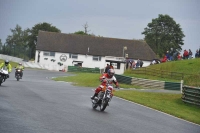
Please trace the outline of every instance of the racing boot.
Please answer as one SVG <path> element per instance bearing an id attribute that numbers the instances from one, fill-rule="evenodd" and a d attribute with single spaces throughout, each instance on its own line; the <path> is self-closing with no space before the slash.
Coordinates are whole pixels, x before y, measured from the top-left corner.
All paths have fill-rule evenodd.
<path id="1" fill-rule="evenodd" d="M 99 93 L 94 93 L 93 97 L 92 95 L 91 98 L 92 100 L 99 95 L 97 94 Z"/>

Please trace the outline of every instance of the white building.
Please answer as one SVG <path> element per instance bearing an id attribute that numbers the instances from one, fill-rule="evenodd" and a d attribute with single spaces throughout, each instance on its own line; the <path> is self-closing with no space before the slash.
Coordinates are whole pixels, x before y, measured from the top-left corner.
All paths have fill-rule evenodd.
<path id="1" fill-rule="evenodd" d="M 106 65 L 112 63 L 114 66 L 116 74 L 124 74 L 124 69 L 126 64 L 124 56 L 128 53 L 128 57 L 135 60 L 140 59 L 144 61 L 144 66 L 148 66 L 152 59 L 156 58 L 156 56 L 149 46 L 149 45 L 144 42 L 135 40 L 129 40 L 121 39 L 107 38 L 91 36 L 86 35 L 66 34 L 61 33 L 49 32 L 39 31 L 36 50 L 35 59 L 35 63 L 38 63 L 43 66 L 50 70 L 63 70 L 63 69 L 67 70 L 68 66 L 78 66 L 90 68 L 97 68 L 104 69 Z M 125 51 L 124 47 L 128 47 Z"/>

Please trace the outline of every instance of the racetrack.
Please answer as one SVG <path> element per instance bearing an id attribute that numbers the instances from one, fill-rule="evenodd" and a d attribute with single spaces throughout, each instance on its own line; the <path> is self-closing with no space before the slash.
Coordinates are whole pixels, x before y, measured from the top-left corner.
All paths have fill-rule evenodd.
<path id="1" fill-rule="evenodd" d="M 93 110 L 91 104 L 90 97 L 93 93 L 92 88 L 72 86 L 70 83 L 62 82 L 58 82 L 51 80 L 51 77 L 64 76 L 68 76 L 68 73 L 59 72 L 43 70 L 29 69 L 24 70 L 24 76 L 22 80 L 18 81 L 14 78 L 14 71 L 10 74 L 10 78 L 0 86 L 0 133 L 103 133 L 107 132 L 112 133 L 200 133 L 200 126 L 174 117 L 128 101 L 115 97 L 114 96 L 109 106 L 103 113 L 98 110 Z"/>

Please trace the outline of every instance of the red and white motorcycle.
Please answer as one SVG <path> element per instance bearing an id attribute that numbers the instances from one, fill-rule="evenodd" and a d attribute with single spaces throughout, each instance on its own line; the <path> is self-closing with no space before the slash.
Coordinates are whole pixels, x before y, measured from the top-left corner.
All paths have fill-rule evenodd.
<path id="1" fill-rule="evenodd" d="M 108 105 L 109 107 L 109 102 L 111 101 L 113 94 L 114 89 L 113 88 L 112 84 L 107 83 L 106 86 L 102 89 L 103 90 L 99 92 L 97 97 L 94 97 L 94 99 L 90 101 L 92 101 L 92 108 L 95 109 L 99 106 L 100 107 L 100 111 L 104 111 L 105 110 Z"/>

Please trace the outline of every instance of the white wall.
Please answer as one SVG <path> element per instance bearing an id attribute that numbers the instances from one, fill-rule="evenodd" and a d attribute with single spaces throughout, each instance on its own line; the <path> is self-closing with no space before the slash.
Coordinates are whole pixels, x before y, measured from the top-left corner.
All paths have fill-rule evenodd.
<path id="1" fill-rule="evenodd" d="M 115 57 L 101 57 L 101 61 L 95 61 L 93 60 L 93 56 L 89 55 L 84 55 L 78 54 L 78 59 L 75 59 L 69 58 L 69 53 L 61 53 L 57 52 L 55 53 L 55 57 L 51 56 L 44 56 L 43 53 L 45 52 L 41 51 L 40 52 L 40 62 L 37 64 L 43 65 L 41 66 L 46 67 L 50 70 L 60 70 L 64 69 L 66 70 L 68 66 L 73 66 L 78 62 L 72 62 L 75 61 L 83 61 L 82 66 L 82 67 L 93 68 L 97 68 L 104 69 L 106 67 L 106 63 L 105 60 L 107 59 L 112 60 L 116 60 L 121 61 Z M 120 69 L 115 69 L 116 74 L 123 74 L 124 70 L 124 65 L 125 64 L 121 63 Z M 60 59 L 60 56 L 63 55 L 63 54 L 67 56 L 67 58 L 66 62 L 62 62 Z M 36 50 L 35 61 L 36 64 L 38 60 L 38 50 Z M 61 66 L 58 65 L 58 61 L 64 64 Z M 50 61 L 53 59 L 56 61 L 54 62 Z M 45 58 L 49 58 L 47 60 L 43 59 Z"/>
<path id="2" fill-rule="evenodd" d="M 0 59 L 7 60 L 15 62 L 22 62 L 23 59 L 11 56 L 7 55 L 0 54 Z"/>

